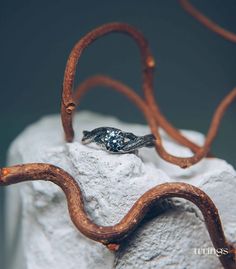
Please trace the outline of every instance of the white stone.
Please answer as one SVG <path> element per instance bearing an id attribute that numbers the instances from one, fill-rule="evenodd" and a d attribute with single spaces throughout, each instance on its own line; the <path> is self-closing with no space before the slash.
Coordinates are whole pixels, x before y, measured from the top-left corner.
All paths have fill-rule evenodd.
<path id="1" fill-rule="evenodd" d="M 206 255 L 202 256 L 194 254 L 194 248 L 213 247 L 210 240 L 201 215 L 196 206 L 184 200 L 176 199 L 174 208 L 170 209 L 154 218 L 147 220 L 137 229 L 116 254 L 110 252 L 101 244 L 88 239 L 79 232 L 73 225 L 68 214 L 65 196 L 59 188 L 51 183 L 42 181 L 19 184 L 8 188 L 7 207 L 8 211 L 7 220 L 9 252 L 16 253 L 11 258 L 11 269 L 26 269 L 79 269 L 144 268 L 181 269 L 185 268 L 202 269 L 214 269 L 220 266 L 218 259 L 215 255 Z M 236 216 L 235 212 L 236 196 L 236 173 L 232 166 L 224 161 L 216 158 L 206 159 L 186 170 L 181 169 L 160 159 L 154 149 L 140 149 L 138 155 L 132 154 L 113 155 L 91 146 L 81 145 L 82 130 L 89 130 L 102 126 L 111 126 L 140 135 L 149 133 L 148 127 L 143 125 L 123 123 L 112 117 L 107 117 L 87 112 L 81 112 L 76 115 L 74 122 L 76 134 L 74 143 L 64 143 L 60 119 L 58 115 L 48 116 L 33 124 L 17 137 L 10 148 L 8 161 L 8 165 L 33 162 L 45 162 L 59 166 L 71 174 L 78 182 L 83 192 L 86 209 L 93 221 L 101 225 L 114 225 L 124 216 L 136 200 L 146 191 L 152 187 L 164 182 L 173 182 L 178 181 L 190 183 L 204 190 L 213 200 L 218 208 L 228 239 L 232 241 L 236 239 Z M 171 153 L 180 156 L 191 156 L 190 150 L 174 143 L 162 130 L 165 148 Z M 192 131 L 182 131 L 185 135 L 200 145 L 205 141 L 202 134 Z"/>

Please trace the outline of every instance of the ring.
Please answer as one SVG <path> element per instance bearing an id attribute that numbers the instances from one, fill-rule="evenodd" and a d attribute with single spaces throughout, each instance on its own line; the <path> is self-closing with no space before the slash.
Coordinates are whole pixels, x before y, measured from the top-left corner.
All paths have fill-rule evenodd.
<path id="1" fill-rule="evenodd" d="M 142 136 L 137 136 L 130 132 L 124 132 L 119 129 L 111 127 L 100 127 L 87 132 L 87 130 L 83 131 L 82 144 L 88 144 L 93 142 L 97 144 L 101 148 L 111 153 L 126 153 L 133 152 L 142 147 L 154 147 L 155 143 L 155 139 L 154 135 L 150 134 Z"/>

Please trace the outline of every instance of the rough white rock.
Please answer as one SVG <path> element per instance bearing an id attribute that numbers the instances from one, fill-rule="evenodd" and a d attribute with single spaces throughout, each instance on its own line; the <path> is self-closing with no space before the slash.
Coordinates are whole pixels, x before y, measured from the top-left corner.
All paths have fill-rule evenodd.
<path id="1" fill-rule="evenodd" d="M 64 195 L 60 189 L 51 183 L 41 181 L 26 183 L 8 187 L 8 214 L 7 219 L 9 250 L 15 253 L 10 260 L 11 268 L 34 269 L 69 269 L 152 268 L 173 269 L 194 268 L 199 269 L 203 268 L 214 269 L 221 265 L 215 255 L 194 255 L 194 248 L 212 247 L 210 240 L 201 215 L 194 205 L 184 200 L 176 200 L 174 208 L 170 209 L 154 218 L 145 221 L 122 246 L 120 251 L 116 254 L 111 253 L 102 245 L 86 238 L 74 227 L 68 215 L 66 201 Z M 83 193 L 87 212 L 96 223 L 103 225 L 114 225 L 124 216 L 136 200 L 146 191 L 159 183 L 180 181 L 189 183 L 199 187 L 210 195 L 218 208 L 223 222 L 227 237 L 231 240 L 235 240 L 236 228 L 236 217 L 235 210 L 236 198 L 235 194 L 236 186 L 236 173 L 231 165 L 222 160 L 214 158 L 203 160 L 198 164 L 186 170 L 181 169 L 164 161 L 158 157 L 154 149 L 141 149 L 138 154 L 113 155 L 91 146 L 85 146 L 80 143 L 81 136 L 84 129 L 90 130 L 100 126 L 112 126 L 141 135 L 149 133 L 148 127 L 140 125 L 123 123 L 111 117 L 107 117 L 87 112 L 80 112 L 75 118 L 75 127 L 76 133 L 75 142 L 69 144 L 64 142 L 59 115 L 45 117 L 27 128 L 13 143 L 9 152 L 9 165 L 33 162 L 44 162 L 56 165 L 67 171 L 78 181 Z M 172 141 L 162 132 L 165 147 L 173 154 L 181 156 L 191 156 L 190 150 L 176 144 Z M 192 131 L 182 131 L 190 138 L 197 143 L 202 145 L 204 139 L 203 135 Z"/>

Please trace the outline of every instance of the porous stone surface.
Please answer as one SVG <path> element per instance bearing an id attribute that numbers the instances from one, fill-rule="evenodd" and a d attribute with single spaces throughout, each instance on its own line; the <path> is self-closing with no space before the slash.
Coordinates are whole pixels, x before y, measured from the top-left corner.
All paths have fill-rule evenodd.
<path id="1" fill-rule="evenodd" d="M 117 253 L 111 253 L 104 246 L 85 237 L 73 226 L 68 214 L 65 196 L 59 188 L 51 183 L 42 181 L 19 184 L 8 188 L 7 207 L 9 213 L 7 217 L 8 239 L 8 250 L 14 253 L 10 260 L 11 268 L 38 269 L 79 269 L 145 268 L 180 269 L 186 268 L 207 269 L 220 268 L 220 263 L 215 255 L 198 255 L 194 253 L 195 248 L 207 248 L 212 246 L 201 214 L 193 204 L 182 199 L 176 199 L 170 204 L 163 205 L 161 209 L 156 208 L 157 216 L 151 216 L 126 240 Z M 232 241 L 236 239 L 236 216 L 235 212 L 236 196 L 236 173 L 232 166 L 224 161 L 216 158 L 206 159 L 186 170 L 181 169 L 162 160 L 156 153 L 154 149 L 142 149 L 136 154 L 110 154 L 97 148 L 93 145 L 81 145 L 82 130 L 90 130 L 102 126 L 114 127 L 140 135 L 148 134 L 150 129 L 146 126 L 121 122 L 114 118 L 100 115 L 89 112 L 81 112 L 76 115 L 74 122 L 76 136 L 73 143 L 65 143 L 59 115 L 47 116 L 25 129 L 12 144 L 9 152 L 8 165 L 33 162 L 44 162 L 56 165 L 68 172 L 76 179 L 80 186 L 83 194 L 86 209 L 92 220 L 101 225 L 114 225 L 126 214 L 136 200 L 145 192 L 152 187 L 165 182 L 186 182 L 201 188 L 212 198 L 218 208 L 227 237 Z M 174 143 L 162 130 L 162 135 L 166 149 L 173 154 L 180 156 L 191 156 L 190 150 Z M 182 131 L 186 136 L 200 145 L 203 144 L 204 138 L 202 134 L 192 131 Z"/>

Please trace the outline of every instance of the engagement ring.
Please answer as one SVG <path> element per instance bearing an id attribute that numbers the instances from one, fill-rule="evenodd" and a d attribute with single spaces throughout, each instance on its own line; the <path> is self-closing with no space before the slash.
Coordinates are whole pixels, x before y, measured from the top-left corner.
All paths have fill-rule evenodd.
<path id="1" fill-rule="evenodd" d="M 120 129 L 109 127 L 100 127 L 90 131 L 83 131 L 82 144 L 86 144 L 94 142 L 103 149 L 111 153 L 126 153 L 135 151 L 142 147 L 154 147 L 155 143 L 155 139 L 154 135 L 150 134 L 142 136 L 137 136 L 130 132 L 124 132 Z"/>

